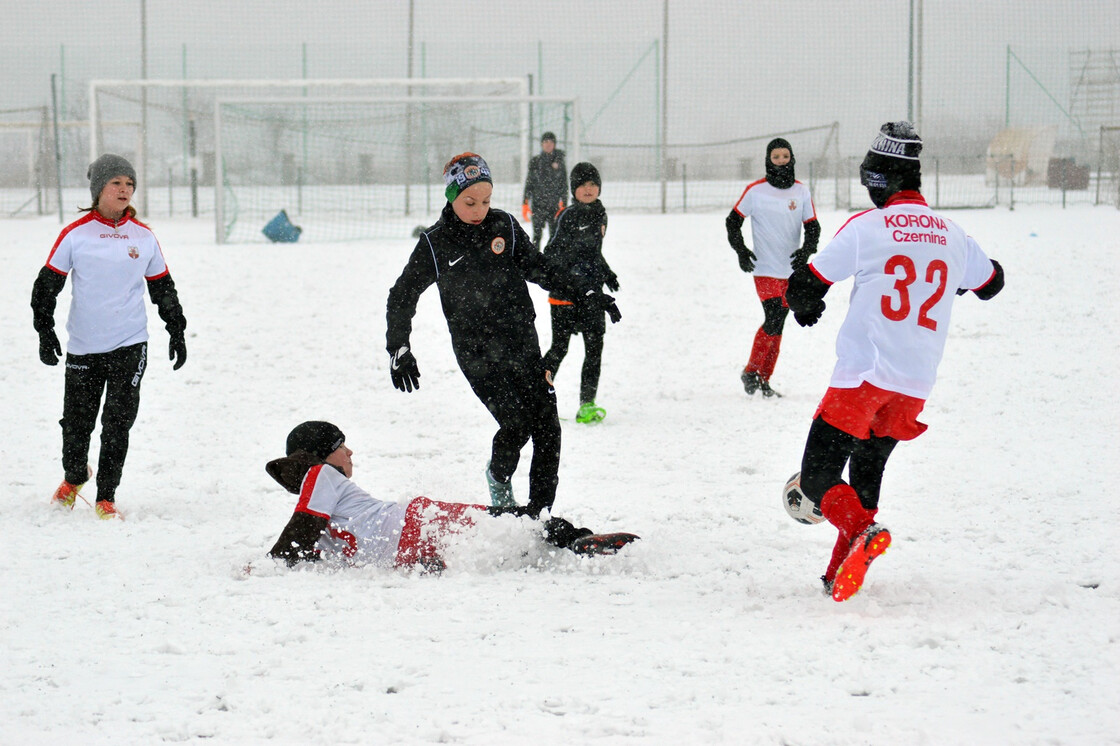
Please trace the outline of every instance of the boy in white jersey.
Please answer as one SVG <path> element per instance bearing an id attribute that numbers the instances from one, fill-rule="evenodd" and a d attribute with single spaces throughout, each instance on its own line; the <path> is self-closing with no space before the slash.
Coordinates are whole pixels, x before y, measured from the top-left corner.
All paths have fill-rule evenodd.
<path id="1" fill-rule="evenodd" d="M 794 178 L 795 159 L 789 142 L 782 138 L 775 138 L 766 147 L 765 178 L 749 183 L 725 221 L 729 243 L 738 255 L 740 267 L 744 272 L 753 273 L 756 290 L 764 311 L 764 321 L 756 333 L 749 359 L 740 376 L 745 392 L 752 396 L 757 390 L 767 397 L 777 395 L 769 383 L 778 359 L 784 325 L 788 310 L 784 296 L 791 272 L 806 263 L 817 248 L 820 227 L 808 187 Z M 754 252 L 744 244 L 741 228 L 747 216 L 751 219 Z M 804 244 L 798 247 L 804 226 Z"/>
<path id="2" fill-rule="evenodd" d="M 292 516 L 269 554 L 291 566 L 301 561 L 314 561 L 326 556 L 350 562 L 388 567 L 419 566 L 433 571 L 444 568 L 439 552 L 449 538 L 483 516 L 530 515 L 527 506 L 493 507 L 434 501 L 420 496 L 405 505 L 376 499 L 349 479 L 353 474 L 352 451 L 346 446 L 344 433 L 336 426 L 324 421 L 307 421 L 292 429 L 286 440 L 286 456 L 269 462 L 265 469 L 283 488 L 300 497 Z M 548 543 L 581 554 L 612 554 L 639 537 L 628 533 L 596 534 L 587 528 L 577 528 L 564 519 L 552 517 L 542 522 L 542 535 Z"/>
<path id="3" fill-rule="evenodd" d="M 971 289 L 982 301 L 994 297 L 1004 286 L 1003 272 L 960 227 L 930 210 L 920 192 L 920 139 L 909 122 L 885 123 L 860 167 L 861 179 L 877 208 L 854 215 L 810 263 L 792 274 L 786 297 L 799 325 L 813 326 L 826 308 L 823 298 L 832 284 L 854 276 L 849 310 L 836 341 L 837 362 L 828 389 L 815 414 L 804 451 L 800 475 L 801 490 L 840 532 L 822 582 L 836 601 L 844 601 L 859 590 L 869 564 L 890 545 L 890 531 L 874 522 L 885 463 L 897 442 L 918 437 L 927 427 L 916 420 L 933 386 L 945 343 L 954 299 Z M 849 482 L 841 477 L 847 464 Z"/>
<path id="4" fill-rule="evenodd" d="M 34 284 L 31 301 L 42 363 L 56 366 L 62 351 L 54 326 L 56 298 L 70 276 L 72 297 L 67 325 L 68 332 L 62 425 L 64 479 L 51 499 L 54 505 L 72 509 L 80 490 L 92 473 L 87 463 L 90 440 L 105 391 L 97 479 L 96 514 L 105 520 L 121 516 L 115 506 L 115 492 L 120 482 L 129 442 L 129 432 L 138 412 L 141 381 L 146 368 L 148 331 L 144 294 L 145 286 L 170 336 L 169 355 L 177 371 L 186 361 L 185 320 L 174 283 L 152 230 L 136 220 L 136 212 L 130 203 L 136 185 L 136 172 L 125 158 L 107 153 L 90 165 L 88 173 L 92 203 L 85 216 L 67 226 L 60 234 Z"/>

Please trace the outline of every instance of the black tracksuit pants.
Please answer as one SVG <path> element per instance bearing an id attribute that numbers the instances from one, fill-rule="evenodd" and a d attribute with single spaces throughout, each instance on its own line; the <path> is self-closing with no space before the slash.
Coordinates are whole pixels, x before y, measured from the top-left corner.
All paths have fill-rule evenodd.
<path id="1" fill-rule="evenodd" d="M 531 438 L 533 449 L 529 478 L 528 513 L 536 518 L 542 510 L 551 510 L 556 496 L 561 446 L 561 430 L 557 409 L 555 390 L 544 381 L 543 369 L 539 360 L 519 365 L 464 366 L 464 371 L 473 390 L 499 424 L 499 429 L 493 439 L 490 469 L 494 479 L 507 482 L 516 470 L 522 448 Z"/>
<path id="2" fill-rule="evenodd" d="M 129 433 L 138 413 L 141 381 L 147 364 L 147 343 L 141 343 L 104 353 L 66 356 L 63 418 L 59 421 L 63 432 L 62 462 L 66 481 L 76 485 L 86 482 L 90 441 L 101 405 L 102 391 L 106 392 L 102 415 L 101 445 L 96 476 L 97 500 L 113 500 L 120 481 L 129 444 Z"/>
<path id="3" fill-rule="evenodd" d="M 551 320 L 552 338 L 551 347 L 544 357 L 544 368 L 552 373 L 554 379 L 560 365 L 567 353 L 571 336 L 576 333 L 582 333 L 584 338 L 585 356 L 581 372 L 580 404 L 595 402 L 600 377 L 605 331 L 605 316 L 602 310 L 573 305 L 551 305 Z"/>
<path id="4" fill-rule="evenodd" d="M 533 231 L 533 244 L 539 248 L 543 248 L 541 244 L 544 229 L 547 224 L 549 238 L 550 242 L 555 235 L 557 223 L 557 201 L 554 200 L 552 209 L 547 209 L 533 210 L 531 220 Z"/>
<path id="5" fill-rule="evenodd" d="M 871 511 L 877 510 L 885 465 L 898 441 L 894 438 L 873 436 L 866 439 L 859 439 L 831 425 L 820 416 L 812 422 L 803 455 L 801 470 L 801 486 L 805 495 L 819 506 L 825 493 L 834 486 L 844 483 L 843 472 L 847 465 L 850 486 L 855 490 L 863 507 Z"/>

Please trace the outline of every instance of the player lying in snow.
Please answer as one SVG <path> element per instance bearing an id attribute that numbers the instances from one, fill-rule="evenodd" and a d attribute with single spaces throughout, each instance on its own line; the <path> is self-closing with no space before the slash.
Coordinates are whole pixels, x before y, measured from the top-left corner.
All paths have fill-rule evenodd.
<path id="1" fill-rule="evenodd" d="M 289 567 L 301 561 L 314 561 L 326 556 L 387 567 L 421 566 L 430 569 L 443 569 L 439 548 L 448 537 L 473 524 L 479 516 L 529 515 L 527 506 L 501 507 L 440 502 L 417 496 L 406 505 L 376 499 L 352 482 L 352 450 L 345 445 L 345 436 L 338 427 L 328 422 L 310 421 L 296 426 L 287 437 L 286 456 L 269 462 L 265 470 L 288 491 L 300 496 L 294 512 L 269 555 L 286 561 Z M 611 554 L 640 537 L 627 533 L 596 534 L 587 528 L 578 528 L 562 518 L 552 517 L 540 523 L 544 540 L 553 545 L 584 555 Z"/>

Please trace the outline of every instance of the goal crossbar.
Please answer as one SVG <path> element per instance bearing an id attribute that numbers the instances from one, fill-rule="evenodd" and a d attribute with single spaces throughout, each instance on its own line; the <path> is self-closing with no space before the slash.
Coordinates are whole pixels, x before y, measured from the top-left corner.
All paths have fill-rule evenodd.
<path id="1" fill-rule="evenodd" d="M 89 104 L 90 160 L 91 164 L 100 154 L 100 143 L 97 127 L 99 115 L 98 90 L 108 88 L 201 88 L 205 89 L 222 88 L 299 88 L 306 89 L 319 87 L 336 88 L 380 85 L 419 89 L 466 85 L 484 85 L 509 86 L 525 95 L 529 92 L 527 80 L 522 78 L 330 78 L 318 79 L 301 78 L 297 79 L 94 79 L 89 82 Z"/>

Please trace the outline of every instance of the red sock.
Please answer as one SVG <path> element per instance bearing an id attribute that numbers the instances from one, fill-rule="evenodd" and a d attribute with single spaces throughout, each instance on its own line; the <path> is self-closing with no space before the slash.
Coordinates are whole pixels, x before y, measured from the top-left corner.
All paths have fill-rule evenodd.
<path id="1" fill-rule="evenodd" d="M 745 372 L 751 373 L 755 373 L 759 372 L 767 352 L 769 346 L 768 337 L 760 327 L 756 333 L 753 343 L 749 360 L 745 368 Z"/>
<path id="2" fill-rule="evenodd" d="M 846 557 L 851 545 L 851 540 L 842 533 L 839 533 L 833 549 L 831 558 L 823 578 L 827 582 L 832 582 L 835 578 L 840 565 Z"/>
<path id="3" fill-rule="evenodd" d="M 863 507 L 855 490 L 849 485 L 845 483 L 840 483 L 829 489 L 823 496 L 821 502 L 821 511 L 827 520 L 839 529 L 841 533 L 850 539 L 865 530 L 873 521 L 875 513 L 867 510 Z"/>
<path id="4" fill-rule="evenodd" d="M 847 554 L 853 538 L 870 526 L 877 511 L 868 511 L 862 505 L 855 490 L 847 483 L 840 483 L 829 489 L 821 499 L 821 511 L 828 521 L 838 528 L 839 534 L 833 550 L 832 556 L 824 577 L 827 582 L 833 580 L 840 565 Z"/>
<path id="5" fill-rule="evenodd" d="M 763 380 L 769 381 L 773 373 L 779 354 L 782 337 L 781 335 L 765 335 L 761 331 L 758 333 L 765 337 L 765 347 L 760 364 L 758 368 L 758 373 Z"/>

